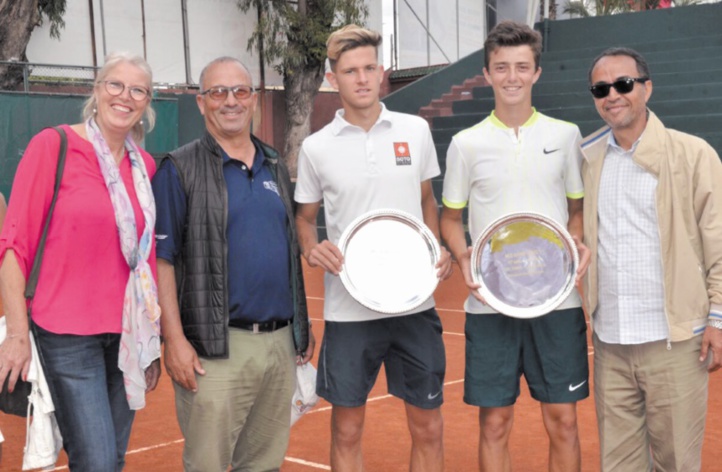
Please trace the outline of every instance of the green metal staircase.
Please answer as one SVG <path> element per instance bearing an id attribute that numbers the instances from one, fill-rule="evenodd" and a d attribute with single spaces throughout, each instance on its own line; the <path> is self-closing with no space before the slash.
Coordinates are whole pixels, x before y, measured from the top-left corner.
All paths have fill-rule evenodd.
<path id="1" fill-rule="evenodd" d="M 684 41 L 680 44 L 672 40 L 636 43 L 626 45 L 640 51 L 649 62 L 654 87 L 649 106 L 669 127 L 698 135 L 708 140 L 718 151 L 722 151 L 722 33 L 711 35 L 697 36 Z M 592 98 L 588 90 L 587 76 L 589 65 L 602 48 L 590 48 L 572 51 L 580 58 L 571 59 L 563 56 L 561 52 L 546 52 L 542 58 L 542 74 L 533 91 L 533 102 L 539 111 L 554 117 L 576 123 L 585 136 L 604 124 L 594 108 Z M 475 87 L 472 93 L 474 99 L 454 102 L 452 106 L 453 116 L 431 118 L 437 144 L 448 144 L 453 134 L 478 122 L 490 113 L 493 108 L 493 95 L 490 87 Z M 662 45 L 666 46 L 667 50 L 659 51 L 652 50 Z"/>

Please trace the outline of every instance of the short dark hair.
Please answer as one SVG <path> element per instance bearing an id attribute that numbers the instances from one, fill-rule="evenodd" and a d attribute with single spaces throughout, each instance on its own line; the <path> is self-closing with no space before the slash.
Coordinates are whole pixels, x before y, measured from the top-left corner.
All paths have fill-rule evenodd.
<path id="1" fill-rule="evenodd" d="M 539 68 L 542 49 L 542 37 L 540 33 L 534 30 L 525 24 L 507 20 L 499 23 L 491 30 L 486 39 L 484 44 L 485 64 L 487 70 L 490 64 L 490 54 L 498 49 L 502 47 L 509 47 L 527 45 L 531 48 L 534 55 L 535 68 Z"/>
<path id="2" fill-rule="evenodd" d="M 602 58 L 610 56 L 626 56 L 632 58 L 636 64 L 638 74 L 642 77 L 651 78 L 650 72 L 648 64 L 644 58 L 640 53 L 633 49 L 625 47 L 612 47 L 605 50 L 594 59 L 588 72 L 588 80 L 590 85 L 592 85 L 592 73 L 596 65 Z"/>

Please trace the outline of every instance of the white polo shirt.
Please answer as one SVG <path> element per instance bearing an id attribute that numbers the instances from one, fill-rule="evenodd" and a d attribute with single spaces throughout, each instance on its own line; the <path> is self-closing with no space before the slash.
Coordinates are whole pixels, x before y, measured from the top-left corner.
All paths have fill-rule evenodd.
<path id="1" fill-rule="evenodd" d="M 368 132 L 345 121 L 343 110 L 339 110 L 331 123 L 304 140 L 299 156 L 295 200 L 300 203 L 316 203 L 323 199 L 328 238 L 336 246 L 344 229 L 359 216 L 371 210 L 386 208 L 405 211 L 423 221 L 421 202 L 421 183 L 440 174 L 436 153 L 427 122 L 416 116 L 388 111 L 382 103 L 382 110 L 378 120 Z M 435 306 L 433 297 L 414 310 L 396 315 L 383 314 L 366 308 L 351 297 L 338 276 L 326 273 L 324 315 L 326 321 L 363 321 L 420 312 Z"/>
<path id="2" fill-rule="evenodd" d="M 569 214 L 567 198 L 576 199 L 583 197 L 583 185 L 580 172 L 582 159 L 580 148 L 581 134 L 576 125 L 548 117 L 535 110 L 528 121 L 519 127 L 518 135 L 495 116 L 494 112 L 480 123 L 455 135 L 447 152 L 447 165 L 443 188 L 443 204 L 449 208 L 462 209 L 469 203 L 469 232 L 474 242 L 486 226 L 498 218 L 514 212 L 535 212 L 545 215 L 567 228 Z M 493 309 L 469 295 L 464 306 L 468 313 L 496 313 Z M 581 301 L 575 289 L 558 309 L 581 307 Z"/>

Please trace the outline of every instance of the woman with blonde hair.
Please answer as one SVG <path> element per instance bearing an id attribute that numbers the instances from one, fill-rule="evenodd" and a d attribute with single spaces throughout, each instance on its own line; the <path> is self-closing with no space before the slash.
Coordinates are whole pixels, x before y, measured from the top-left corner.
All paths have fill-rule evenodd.
<path id="1" fill-rule="evenodd" d="M 41 355 L 71 471 L 121 471 L 135 411 L 145 406 L 145 393 L 155 388 L 160 374 L 160 311 L 157 301 L 154 231 L 155 207 L 150 181 L 156 170 L 152 157 L 136 144 L 143 138 L 144 122 L 151 129 L 156 118 L 151 107 L 152 73 L 144 59 L 123 52 L 107 56 L 83 112 L 84 123 L 61 126 L 67 136 L 67 153 L 59 192 L 50 223 L 30 323 L 24 292 L 53 195 L 60 142 L 59 133 L 52 129 L 41 130 L 29 143 L 16 172 L 5 223 L 0 238 L 0 290 L 7 319 L 8 336 L 0 347 L 0 386 L 8 376 L 11 391 L 19 377 L 26 379 L 31 358 L 29 333 L 32 329 Z"/>

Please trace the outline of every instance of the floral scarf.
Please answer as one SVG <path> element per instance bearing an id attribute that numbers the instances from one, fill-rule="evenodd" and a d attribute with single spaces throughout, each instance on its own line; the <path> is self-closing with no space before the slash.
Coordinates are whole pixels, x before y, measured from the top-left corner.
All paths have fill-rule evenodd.
<path id="1" fill-rule="evenodd" d="M 137 146 L 131 137 L 126 137 L 125 148 L 129 154 L 134 187 L 144 218 L 146 228 L 138 241 L 134 211 L 117 164 L 95 120 L 91 117 L 86 123 L 87 135 L 95 150 L 98 161 L 114 210 L 117 227 L 119 232 L 121 251 L 130 268 L 130 274 L 125 292 L 122 316 L 122 329 L 118 362 L 119 369 L 123 372 L 126 394 L 130 409 L 137 410 L 145 407 L 145 371 L 152 362 L 160 357 L 160 308 L 158 304 L 157 287 L 148 260 L 152 247 L 156 215 L 154 198 L 144 161 Z"/>

